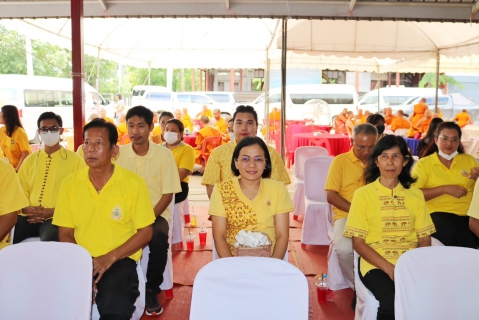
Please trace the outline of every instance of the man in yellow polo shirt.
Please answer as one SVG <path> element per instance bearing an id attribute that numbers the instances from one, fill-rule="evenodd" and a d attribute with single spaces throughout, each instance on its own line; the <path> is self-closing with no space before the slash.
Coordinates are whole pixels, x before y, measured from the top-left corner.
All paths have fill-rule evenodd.
<path id="1" fill-rule="evenodd" d="M 168 241 L 170 214 L 168 207 L 173 198 L 173 194 L 181 191 L 180 180 L 175 160 L 170 150 L 149 140 L 150 133 L 153 129 L 153 112 L 142 106 L 136 106 L 128 111 L 126 117 L 127 121 L 128 133 L 132 142 L 120 148 L 120 154 L 116 162 L 120 166 L 138 174 L 147 182 L 150 198 L 150 205 L 153 209 L 156 217 L 153 227 L 153 235 L 149 245 L 150 250 L 146 278 L 146 315 L 155 316 L 161 314 L 163 310 L 157 296 L 161 291 L 160 286 L 163 281 L 163 275 L 167 262 L 167 256 L 169 245 Z M 164 117 L 162 113 L 160 117 L 160 123 Z"/>
<path id="2" fill-rule="evenodd" d="M 343 237 L 343 234 L 351 204 L 352 199 L 355 191 L 364 185 L 363 176 L 363 171 L 376 143 L 377 135 L 377 131 L 376 127 L 368 123 L 359 124 L 354 127 L 351 142 L 353 146 L 349 152 L 336 156 L 332 162 L 329 170 L 325 186 L 326 193 L 328 202 L 333 205 L 334 219 L 334 243 L 340 267 L 343 273 L 350 283 L 352 288 L 354 288 L 354 276 L 352 238 Z"/>
<path id="3" fill-rule="evenodd" d="M 241 105 L 237 107 L 233 117 L 235 140 L 230 143 L 225 144 L 214 149 L 211 153 L 203 175 L 202 184 L 206 186 L 208 198 L 210 198 L 215 184 L 236 177 L 231 169 L 231 163 L 233 152 L 237 143 L 241 141 L 244 137 L 251 136 L 256 136 L 258 129 L 257 114 L 253 107 Z M 283 161 L 275 149 L 268 146 L 272 163 L 272 173 L 270 179 L 282 182 L 286 185 L 290 184 L 291 182 Z"/>
<path id="4" fill-rule="evenodd" d="M 75 243 L 87 249 L 93 258 L 93 286 L 97 306 L 101 319 L 130 319 L 135 309 L 134 305 L 139 293 L 136 267 L 141 255 L 141 249 L 151 240 L 152 234 L 151 226 L 155 218 L 148 193 L 148 189 L 143 179 L 136 174 L 110 162 L 118 153 L 116 125 L 97 119 L 84 126 L 83 136 L 86 167 L 64 179 L 60 189 L 54 216 L 53 223 L 59 227 L 59 237 L 61 242 Z"/>
<path id="5" fill-rule="evenodd" d="M 9 163 L 2 159 L 0 159 L 0 197 L 3 201 L 0 201 L 0 240 L 4 239 L 15 225 L 17 221 L 17 212 L 28 205 L 28 201 L 24 194 L 15 171 Z M 15 201 L 8 201 L 5 199 L 15 199 Z"/>
<path id="6" fill-rule="evenodd" d="M 28 156 L 24 161 L 18 173 L 18 176 L 24 192 L 29 202 L 28 206 L 24 207 L 17 221 L 13 241 L 14 244 L 19 243 L 28 238 L 33 237 L 40 237 L 41 241 L 58 241 L 58 228 L 52 224 L 52 219 L 54 212 L 60 186 L 64 178 L 77 171 L 85 166 L 84 162 L 78 155 L 71 151 L 64 148 L 60 145 L 60 136 L 63 132 L 63 122 L 61 116 L 51 112 L 46 112 L 41 114 L 37 121 L 38 133 L 45 146 L 42 150 L 36 152 Z"/>

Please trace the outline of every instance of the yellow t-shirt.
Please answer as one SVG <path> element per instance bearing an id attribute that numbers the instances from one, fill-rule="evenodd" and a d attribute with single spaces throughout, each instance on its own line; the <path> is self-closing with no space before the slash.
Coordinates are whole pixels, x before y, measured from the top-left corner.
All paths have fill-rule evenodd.
<path id="1" fill-rule="evenodd" d="M 0 199 L 2 199 L 0 202 L 0 216 L 15 212 L 24 208 L 28 206 L 28 201 L 23 191 L 19 180 L 15 171 L 12 166 L 2 159 L 0 159 Z"/>
<path id="2" fill-rule="evenodd" d="M 213 190 L 210 202 L 209 214 L 215 216 L 219 216 L 227 218 L 227 230 L 226 235 L 229 246 L 232 253 L 234 252 L 235 237 L 240 230 L 250 231 L 260 231 L 268 235 L 272 243 L 272 249 L 273 251 L 276 238 L 275 229 L 275 215 L 295 211 L 287 189 L 283 183 L 269 179 L 262 179 L 257 196 L 253 200 L 249 200 L 243 193 L 239 184 L 238 177 L 233 177 L 235 178 L 216 184 Z"/>
<path id="3" fill-rule="evenodd" d="M 184 114 L 182 117 L 181 121 L 183 124 L 185 129 L 188 128 L 190 133 L 194 132 L 193 131 L 193 128 L 190 115 L 188 114 Z"/>
<path id="4" fill-rule="evenodd" d="M 235 140 L 231 142 L 220 146 L 212 150 L 202 179 L 202 185 L 214 185 L 222 181 L 224 181 L 236 177 L 231 169 L 231 165 L 233 152 L 237 144 Z M 268 147 L 272 164 L 272 171 L 270 179 L 272 180 L 279 181 L 287 185 L 291 183 L 289 176 L 284 163 L 275 149 L 269 146 Z"/>
<path id="5" fill-rule="evenodd" d="M 332 162 L 329 170 L 325 186 L 325 190 L 330 190 L 338 192 L 340 196 L 349 202 L 351 202 L 355 191 L 364 185 L 363 175 L 364 167 L 363 162 L 356 157 L 353 151 L 353 147 L 349 152 L 336 156 Z M 343 211 L 333 206 L 334 220 L 348 217 L 348 212 Z"/>
<path id="6" fill-rule="evenodd" d="M 469 114 L 465 112 L 460 112 L 462 113 L 459 113 L 455 116 L 454 121 L 456 121 L 459 126 L 462 127 L 468 124 L 471 120 L 471 118 Z"/>
<path id="7" fill-rule="evenodd" d="M 466 216 L 470 205 L 475 184 L 474 180 L 467 178 L 472 168 L 479 166 L 479 164 L 473 156 L 464 153 L 456 155 L 453 159 L 450 170 L 440 162 L 438 154 L 435 153 L 419 160 L 412 170 L 412 175 L 418 178 L 414 186 L 419 189 L 426 188 L 432 188 L 445 185 L 458 185 L 466 188 L 468 192 L 466 196 L 458 198 L 445 194 L 427 201 L 428 213 L 441 212 L 453 213 L 461 216 Z"/>
<path id="8" fill-rule="evenodd" d="M 226 133 L 228 132 L 227 127 L 227 125 L 224 118 L 221 117 L 214 125 L 214 127 L 218 129 L 221 133 Z"/>
<path id="9" fill-rule="evenodd" d="M 148 194 L 147 186 L 141 177 L 116 165 L 114 173 L 98 195 L 89 178 L 89 167 L 84 168 L 66 178 L 61 185 L 55 209 L 53 224 L 62 227 L 73 228 L 76 243 L 88 250 L 92 258 L 104 255 L 121 246 L 135 234 L 137 230 L 153 224 L 155 217 Z M 141 257 L 141 249 L 129 257 L 137 262 Z"/>
<path id="10" fill-rule="evenodd" d="M 194 149 L 189 145 L 183 142 L 169 150 L 172 152 L 176 165 L 178 169 L 186 169 L 192 172 L 194 167 L 195 161 L 195 156 Z M 182 181 L 188 183 L 189 181 L 189 175 Z M 165 148 L 167 146 L 163 145 Z"/>
<path id="11" fill-rule="evenodd" d="M 11 137 L 6 134 L 6 127 L 4 126 L 0 128 L 0 145 L 5 155 L 9 160 L 10 164 L 15 168 L 16 168 L 23 152 L 28 152 L 30 155 L 32 152 L 28 139 L 27 135 L 22 127 L 16 127 Z"/>
<path id="12" fill-rule="evenodd" d="M 343 234 L 347 237 L 356 237 L 364 239 L 366 243 L 388 261 L 395 265 L 400 256 L 410 250 L 418 247 L 418 238 L 429 236 L 436 231 L 433 223 L 427 211 L 423 193 L 413 186 L 406 190 L 400 183 L 392 190 L 382 185 L 378 179 L 374 182 L 362 187 L 355 192 L 351 205 L 349 216 Z M 363 277 L 369 270 L 377 268 L 361 258 L 360 270 Z"/>
<path id="13" fill-rule="evenodd" d="M 54 208 L 56 203 L 60 186 L 64 179 L 69 175 L 79 170 L 85 166 L 84 162 L 78 155 L 71 151 L 61 148 L 49 156 L 43 149 L 28 156 L 24 161 L 18 173 L 19 179 L 26 197 L 29 201 L 29 206 L 42 206 L 46 208 Z"/>
<path id="14" fill-rule="evenodd" d="M 471 203 L 468 210 L 467 215 L 476 219 L 479 219 L 479 209 L 478 211 L 479 205 L 479 188 L 474 188 L 473 197 L 472 195 Z M 475 183 L 476 187 L 479 182 L 479 178 Z"/>
<path id="15" fill-rule="evenodd" d="M 127 127 L 126 123 L 122 123 L 117 126 L 118 137 L 118 141 L 117 139 L 118 144 L 120 144 L 124 135 L 128 133 Z"/>
<path id="16" fill-rule="evenodd" d="M 133 149 L 133 146 L 130 144 L 120 147 L 119 155 L 115 163 L 137 174 L 143 178 L 146 182 L 149 192 L 152 207 L 156 206 L 163 194 L 176 193 L 181 192 L 181 188 L 178 171 L 173 154 L 166 148 L 149 141 L 149 146 L 148 153 L 144 156 L 138 156 Z M 161 216 L 170 222 L 170 212 L 168 206 Z"/>

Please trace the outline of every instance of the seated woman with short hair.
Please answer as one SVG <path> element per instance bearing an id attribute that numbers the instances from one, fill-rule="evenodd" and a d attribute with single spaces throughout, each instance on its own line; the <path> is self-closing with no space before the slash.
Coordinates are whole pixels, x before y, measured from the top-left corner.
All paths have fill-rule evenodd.
<path id="1" fill-rule="evenodd" d="M 360 257 L 358 262 L 359 274 L 360 279 L 380 303 L 376 319 L 394 319 L 394 268 L 400 256 L 409 250 L 431 245 L 431 234 L 436 230 L 428 213 L 424 197 L 421 191 L 410 185 L 415 181 L 410 174 L 410 169 L 413 164 L 413 160 L 406 143 L 402 137 L 391 135 L 387 135 L 378 141 L 370 157 L 364 173 L 366 185 L 356 190 L 352 200 L 347 223 L 344 232 L 344 236 L 351 237 L 354 249 Z"/>
<path id="2" fill-rule="evenodd" d="M 258 137 L 246 137 L 239 142 L 234 150 L 231 162 L 231 169 L 237 177 L 219 183 L 215 185 L 211 196 L 209 213 L 212 217 L 214 242 L 218 254 L 221 258 L 234 256 L 235 237 L 241 230 L 261 232 L 268 236 L 271 241 L 271 256 L 282 260 L 287 250 L 289 231 L 289 212 L 294 210 L 292 202 L 284 183 L 269 179 L 272 170 L 270 154 L 265 143 Z"/>

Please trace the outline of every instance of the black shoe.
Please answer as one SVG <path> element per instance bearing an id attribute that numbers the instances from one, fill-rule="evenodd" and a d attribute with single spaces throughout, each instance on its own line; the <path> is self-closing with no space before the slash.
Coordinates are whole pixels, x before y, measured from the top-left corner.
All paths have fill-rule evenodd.
<path id="1" fill-rule="evenodd" d="M 202 173 L 201 173 L 197 171 L 196 171 L 191 174 L 194 176 L 202 176 Z"/>
<path id="2" fill-rule="evenodd" d="M 163 311 L 162 305 L 160 303 L 158 299 L 156 290 L 147 289 L 145 299 L 146 315 L 151 316 L 156 316 L 160 315 Z"/>
<path id="3" fill-rule="evenodd" d="M 351 306 L 352 310 L 355 310 L 357 301 L 357 296 L 355 291 L 354 290 L 354 294 L 353 298 L 351 302 Z"/>

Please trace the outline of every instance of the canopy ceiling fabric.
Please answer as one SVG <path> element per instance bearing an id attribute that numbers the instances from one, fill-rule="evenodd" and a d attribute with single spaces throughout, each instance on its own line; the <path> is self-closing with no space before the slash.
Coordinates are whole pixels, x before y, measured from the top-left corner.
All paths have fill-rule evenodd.
<path id="1" fill-rule="evenodd" d="M 269 45 L 273 42 L 278 24 L 278 20 L 268 19 L 212 19 L 178 18 L 150 19 L 120 18 L 98 19 L 84 18 L 84 52 L 97 57 L 100 48 L 100 57 L 126 64 L 140 67 L 165 68 L 264 68 L 266 60 L 266 52 Z M 24 20 L 1 20 L 0 23 L 9 29 L 14 29 L 23 34 L 29 33 L 30 37 L 56 44 L 71 49 L 71 24 L 69 19 L 26 19 Z"/>

